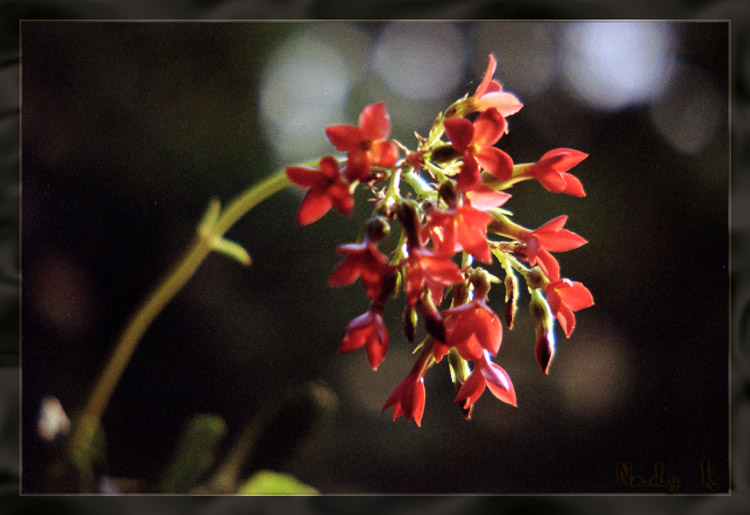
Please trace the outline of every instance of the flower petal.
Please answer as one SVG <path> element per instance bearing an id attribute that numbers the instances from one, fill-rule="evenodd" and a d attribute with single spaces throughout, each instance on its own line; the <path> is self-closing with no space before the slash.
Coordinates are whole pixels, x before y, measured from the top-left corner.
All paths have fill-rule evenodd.
<path id="1" fill-rule="evenodd" d="M 576 281 L 572 281 L 565 279 L 565 283 L 569 283 L 569 286 L 565 288 L 556 288 L 557 292 L 562 299 L 562 302 L 569 306 L 572 310 L 576 311 L 590 307 L 594 304 L 594 300 L 590 291 L 580 282 Z"/>
<path id="2" fill-rule="evenodd" d="M 487 241 L 486 229 L 492 218 L 490 214 L 471 208 L 464 207 L 460 209 L 461 222 L 457 229 L 457 239 L 463 249 L 477 259 L 487 264 L 491 263 L 491 253 Z"/>
<path id="3" fill-rule="evenodd" d="M 562 229 L 554 233 L 541 233 L 536 235 L 543 247 L 552 252 L 560 252 L 572 250 L 580 247 L 589 242 L 581 236 L 566 229 Z"/>
<path id="4" fill-rule="evenodd" d="M 368 180 L 371 168 L 370 157 L 367 152 L 358 147 L 348 152 L 347 157 L 347 164 L 344 172 L 347 179 L 351 182 L 356 181 L 354 180 L 364 181 Z"/>
<path id="5" fill-rule="evenodd" d="M 331 286 L 342 286 L 352 284 L 360 277 L 364 262 L 358 255 L 350 255 L 338 264 L 334 269 L 329 278 L 328 283 Z"/>
<path id="6" fill-rule="evenodd" d="M 511 195 L 503 191 L 497 191 L 487 186 L 481 184 L 464 191 L 472 206 L 481 210 L 486 210 L 500 206 L 506 203 L 511 197 Z"/>
<path id="7" fill-rule="evenodd" d="M 421 422 L 423 415 L 426 399 L 424 382 L 422 377 L 419 377 L 417 382 L 414 388 L 411 406 L 411 415 L 418 427 L 421 427 Z M 406 420 L 409 420 L 408 415 Z"/>
<path id="8" fill-rule="evenodd" d="M 569 195 L 579 197 L 585 197 L 586 195 L 582 184 L 579 179 L 575 176 L 571 174 L 567 173 L 563 173 L 562 176 L 566 182 L 565 187 L 561 192 Z"/>
<path id="9" fill-rule="evenodd" d="M 431 237 L 434 251 L 437 254 L 452 256 L 459 250 L 457 246 L 457 238 L 455 218 L 455 214 L 450 212 L 437 210 L 432 212 L 428 215 L 428 221 L 424 228 Z"/>
<path id="10" fill-rule="evenodd" d="M 444 125 L 446 135 L 456 150 L 463 153 L 471 142 L 474 135 L 474 126 L 470 121 L 464 118 L 452 118 L 445 120 Z"/>
<path id="11" fill-rule="evenodd" d="M 481 82 L 475 91 L 474 96 L 479 97 L 485 94 L 489 86 L 496 69 L 497 61 L 493 54 L 489 54 L 489 59 L 488 64 Z"/>
<path id="12" fill-rule="evenodd" d="M 333 145 L 340 151 L 348 151 L 355 148 L 364 140 L 364 136 L 361 130 L 357 127 L 349 125 L 336 125 L 325 128 L 325 131 L 328 138 Z"/>
<path id="13" fill-rule="evenodd" d="M 561 215 L 546 222 L 534 231 L 534 233 L 545 232 L 555 232 L 560 230 L 565 224 L 567 220 L 567 215 Z"/>
<path id="14" fill-rule="evenodd" d="M 559 280 L 560 270 L 560 266 L 556 258 L 548 251 L 544 248 L 540 248 L 537 254 L 538 264 L 549 280 L 553 282 Z"/>
<path id="15" fill-rule="evenodd" d="M 371 331 L 371 327 L 374 319 L 372 311 L 368 311 L 363 314 L 350 321 L 346 329 L 346 334 L 339 348 L 339 352 L 350 352 L 355 350 L 364 345 L 367 338 L 367 334 Z"/>
<path id="16" fill-rule="evenodd" d="M 332 206 L 332 200 L 324 190 L 316 189 L 310 189 L 304 197 L 297 214 L 297 223 L 300 225 L 308 225 L 320 219 L 329 211 Z"/>
<path id="17" fill-rule="evenodd" d="M 486 385 L 486 381 L 477 366 L 475 368 L 461 386 L 453 402 L 455 403 L 466 400 L 465 405 L 467 407 L 472 405 L 481 397 Z"/>
<path id="18" fill-rule="evenodd" d="M 359 117 L 359 128 L 366 139 L 373 141 L 385 139 L 389 136 L 391 128 L 390 120 L 386 109 L 384 103 L 379 103 L 366 106 L 361 113 Z"/>
<path id="19" fill-rule="evenodd" d="M 569 338 L 573 331 L 575 327 L 576 321 L 575 316 L 573 312 L 567 305 L 563 303 L 559 308 L 556 314 L 556 317 L 561 327 L 567 338 Z"/>
<path id="20" fill-rule="evenodd" d="M 376 141 L 372 146 L 370 150 L 371 163 L 376 166 L 389 167 L 395 165 L 398 159 L 398 151 L 396 146 L 390 141 L 384 141 Z"/>
<path id="21" fill-rule="evenodd" d="M 456 178 L 457 187 L 465 191 L 473 187 L 481 185 L 481 172 L 477 162 L 472 154 L 467 152 L 464 155 L 463 163 L 460 171 Z"/>
<path id="22" fill-rule="evenodd" d="M 534 167 L 539 168 L 548 168 L 560 172 L 565 172 L 581 162 L 588 157 L 588 154 L 574 149 L 566 148 L 557 148 L 549 151 L 542 155 Z"/>
<path id="23" fill-rule="evenodd" d="M 338 181 L 328 187 L 327 192 L 330 198 L 333 207 L 338 211 L 346 216 L 350 216 L 354 205 L 354 200 L 346 184 L 342 181 Z"/>
<path id="24" fill-rule="evenodd" d="M 481 167 L 500 181 L 504 181 L 510 179 L 513 172 L 513 162 L 511 157 L 505 152 L 495 147 L 487 147 L 481 149 L 476 152 L 476 158 Z"/>
<path id="25" fill-rule="evenodd" d="M 473 137 L 472 142 L 478 147 L 489 147 L 495 144 L 501 137 L 505 131 L 507 123 L 501 114 L 495 108 L 491 108 L 482 112 L 473 123 Z"/>
<path id="26" fill-rule="evenodd" d="M 330 180 L 339 180 L 340 178 L 339 166 L 337 161 L 334 157 L 330 156 L 326 156 L 320 159 L 319 166 L 323 176 Z"/>
<path id="27" fill-rule="evenodd" d="M 496 314 L 486 306 L 482 306 L 481 310 L 478 313 L 475 322 L 475 332 L 483 348 L 494 356 L 499 350 L 502 340 L 502 325 Z"/>
<path id="28" fill-rule="evenodd" d="M 546 170 L 536 175 L 538 182 L 547 190 L 553 193 L 561 193 L 565 190 L 567 183 L 562 174 L 553 170 Z"/>
<path id="29" fill-rule="evenodd" d="M 305 188 L 309 188 L 325 181 L 323 174 L 319 170 L 305 167 L 286 167 L 286 173 L 290 181 L 294 184 Z"/>
<path id="30" fill-rule="evenodd" d="M 366 354 L 370 365 L 373 370 L 377 370 L 378 367 L 382 362 L 387 352 L 389 344 L 389 334 L 383 323 L 382 316 L 376 312 L 373 316 L 372 327 L 372 332 L 370 333 L 366 342 Z"/>
<path id="31" fill-rule="evenodd" d="M 492 394 L 500 400 L 515 407 L 517 404 L 516 394 L 511 379 L 505 370 L 498 365 L 490 361 L 486 361 L 481 367 L 481 372 L 487 382 L 487 386 Z"/>
<path id="32" fill-rule="evenodd" d="M 495 92 L 489 92 L 482 96 L 478 101 L 478 110 L 485 110 L 494 108 L 504 117 L 510 116 L 518 112 L 524 106 L 517 97 L 511 93 L 503 91 L 497 91 Z"/>
<path id="33" fill-rule="evenodd" d="M 455 263 L 445 256 L 435 256 L 425 254 L 420 258 L 427 279 L 445 285 L 455 284 L 463 281 L 463 276 Z"/>

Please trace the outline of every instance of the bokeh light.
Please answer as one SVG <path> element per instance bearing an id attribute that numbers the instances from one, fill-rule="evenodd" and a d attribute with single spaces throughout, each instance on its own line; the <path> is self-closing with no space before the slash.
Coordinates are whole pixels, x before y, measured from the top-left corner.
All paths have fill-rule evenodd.
<path id="1" fill-rule="evenodd" d="M 717 125 L 727 108 L 726 103 L 722 101 L 716 86 L 708 74 L 695 66 L 680 64 L 667 92 L 660 100 L 651 106 L 650 111 L 652 122 L 659 132 L 674 148 L 683 153 L 691 155 L 700 153 L 713 138 Z"/>
<path id="2" fill-rule="evenodd" d="M 489 23 L 479 25 L 476 36 L 476 53 L 474 61 L 479 66 L 473 70 L 475 76 L 481 77 L 484 72 L 482 65 L 486 65 L 486 56 L 491 53 L 495 54 L 498 63 L 495 77 L 503 83 L 504 88 L 523 97 L 540 95 L 549 87 L 558 70 L 556 63 L 556 43 L 559 26 L 555 23 L 519 22 L 509 23 Z"/>
<path id="3" fill-rule="evenodd" d="M 329 143 L 320 127 L 342 122 L 345 117 L 346 103 L 350 89 L 356 80 L 361 80 L 364 71 L 361 62 L 353 57 L 367 52 L 368 39 L 361 31 L 353 26 L 344 24 L 327 33 L 320 25 L 314 30 L 304 31 L 286 41 L 273 53 L 264 72 L 259 96 L 261 114 L 278 159 L 283 162 L 294 162 L 329 151 Z"/>
<path id="4" fill-rule="evenodd" d="M 427 100 L 444 97 L 452 92 L 463 78 L 464 65 L 463 36 L 453 24 L 393 22 L 387 25 L 377 39 L 373 55 L 373 65 L 376 72 L 389 87 L 403 97 L 416 100 Z"/>
<path id="5" fill-rule="evenodd" d="M 632 357 L 628 355 L 627 346 L 622 336 L 616 328 L 603 318 L 589 316 L 585 325 L 576 328 L 577 343 L 573 345 L 566 345 L 567 341 L 558 342 L 564 349 L 565 354 L 559 361 L 557 372 L 552 378 L 560 385 L 566 406 L 572 410 L 571 415 L 584 421 L 597 419 L 604 420 L 614 415 L 618 405 L 625 400 L 635 379 L 631 363 Z"/>
<path id="6" fill-rule="evenodd" d="M 582 22 L 565 25 L 563 37 L 563 72 L 570 90 L 579 102 L 604 110 L 616 110 L 632 105 L 646 103 L 659 97 L 664 90 L 673 71 L 673 25 L 657 22 Z"/>

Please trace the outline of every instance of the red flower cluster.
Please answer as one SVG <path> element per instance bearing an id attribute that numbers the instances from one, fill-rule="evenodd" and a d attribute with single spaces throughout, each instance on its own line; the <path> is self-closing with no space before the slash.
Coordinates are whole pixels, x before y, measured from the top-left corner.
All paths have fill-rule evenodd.
<path id="1" fill-rule="evenodd" d="M 346 154 L 339 159 L 329 156 L 321 158 L 318 169 L 290 166 L 286 171 L 291 182 L 307 190 L 296 218 L 302 226 L 316 221 L 332 208 L 348 216 L 352 211 L 355 188 L 365 184 L 374 194 L 375 204 L 361 241 L 340 246 L 337 251 L 344 256 L 329 278 L 330 286 L 345 286 L 360 281 L 370 304 L 368 309 L 349 323 L 338 350 L 346 353 L 364 347 L 370 367 L 376 370 L 384 361 L 391 339 L 385 322 L 387 305 L 403 291 L 405 299 L 402 318 L 405 337 L 413 342 L 420 317 L 425 330 L 415 362 L 407 376 L 386 400 L 383 410 L 393 407 L 393 420 L 402 416 L 421 425 L 425 406 L 424 376 L 435 363 L 448 362 L 456 389 L 456 399 L 467 419 L 486 388 L 502 402 L 516 407 L 516 393 L 508 373 L 494 361 L 500 351 L 504 328 L 489 299 L 491 284 L 502 283 L 506 289 L 504 307 L 509 330 L 517 307 L 519 277 L 525 281 L 531 297 L 529 305 L 536 332 L 534 354 L 543 372 L 547 374 L 555 352 L 554 321 L 558 322 L 566 337 L 570 337 L 576 325 L 575 312 L 593 305 L 593 297 L 583 283 L 560 277 L 560 265 L 552 253 L 573 250 L 587 243 L 585 239 L 564 227 L 568 216 L 561 215 L 533 230 L 514 223 L 501 207 L 511 196 L 505 191 L 520 181 L 534 179 L 547 191 L 585 197 L 582 182 L 568 171 L 587 157 L 587 153 L 565 148 L 552 149 L 534 163 L 515 164 L 510 156 L 496 146 L 508 129 L 507 117 L 519 112 L 523 104 L 492 77 L 497 63 L 491 55 L 484 77 L 473 94 L 459 99 L 435 120 L 428 139 L 417 136 L 418 145 L 414 150 L 389 139 L 392 125 L 384 103 L 368 105 L 360 115 L 358 125 L 334 125 L 325 130 L 334 148 Z M 401 237 L 389 250 L 379 248 L 394 225 L 400 228 Z M 490 273 L 495 257 L 506 280 Z M 406 184 L 412 191 L 401 192 Z"/>

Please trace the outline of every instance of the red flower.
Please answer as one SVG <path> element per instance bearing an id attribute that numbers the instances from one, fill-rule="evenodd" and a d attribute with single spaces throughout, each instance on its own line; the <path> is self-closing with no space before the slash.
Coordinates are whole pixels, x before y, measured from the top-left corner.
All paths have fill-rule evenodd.
<path id="1" fill-rule="evenodd" d="M 584 197 L 585 193 L 582 185 L 578 178 L 566 172 L 589 156 L 589 155 L 573 149 L 563 148 L 558 148 L 545 153 L 539 160 L 531 166 L 530 172 L 539 182 L 544 188 L 553 193 L 563 193 L 579 197 Z"/>
<path id="2" fill-rule="evenodd" d="M 306 225 L 316 221 L 326 214 L 332 207 L 347 216 L 351 214 L 354 202 L 347 183 L 341 177 L 337 161 L 333 157 L 327 156 L 321 159 L 319 163 L 319 170 L 305 167 L 286 167 L 286 173 L 291 182 L 308 190 L 299 208 L 297 216 L 297 224 Z"/>
<path id="3" fill-rule="evenodd" d="M 326 133 L 330 141 L 338 150 L 347 152 L 347 165 L 345 173 L 350 180 L 367 180 L 370 174 L 370 166 L 393 166 L 398 158 L 398 152 L 396 147 L 392 142 L 386 141 L 390 134 L 391 128 L 389 116 L 383 103 L 379 103 L 366 106 L 359 116 L 358 127 L 347 125 L 336 125 L 326 128 Z"/>
<path id="4" fill-rule="evenodd" d="M 558 281 L 560 268 L 557 261 L 550 252 L 561 252 L 575 249 L 587 243 L 587 241 L 579 235 L 562 228 L 567 220 L 567 215 L 561 215 L 547 222 L 535 230 L 529 231 L 520 237 L 527 244 L 527 254 L 526 258 L 531 266 L 538 264 L 549 280 L 553 282 Z"/>
<path id="5" fill-rule="evenodd" d="M 350 352 L 360 348 L 364 345 L 369 363 L 373 369 L 377 368 L 383 360 L 387 351 L 389 343 L 389 335 L 382 318 L 382 312 L 374 304 L 368 311 L 354 319 L 347 325 L 346 334 L 339 348 L 339 352 Z"/>
<path id="6" fill-rule="evenodd" d="M 506 122 L 503 116 L 494 108 L 490 108 L 480 114 L 473 123 L 465 118 L 452 118 L 445 120 L 444 125 L 446 134 L 450 140 L 453 147 L 459 152 L 463 153 L 465 161 L 477 161 L 480 166 L 501 181 L 505 181 L 511 177 L 513 169 L 513 163 L 511 157 L 503 151 L 493 146 L 500 139 L 506 128 Z"/>
<path id="7" fill-rule="evenodd" d="M 544 288 L 550 308 L 557 319 L 566 336 L 570 337 L 575 327 L 576 320 L 573 312 L 590 307 L 594 304 L 593 296 L 589 290 L 580 282 L 565 278 L 549 284 Z"/>
<path id="8" fill-rule="evenodd" d="M 481 172 L 477 163 L 474 159 L 465 159 L 462 165 L 461 171 L 456 178 L 456 183 L 457 189 L 463 191 L 474 207 L 485 210 L 497 207 L 503 204 L 512 196 L 504 191 L 497 191 L 482 183 Z M 513 166 L 511 161 L 510 168 Z"/>
<path id="9" fill-rule="evenodd" d="M 404 416 L 407 421 L 413 420 L 420 427 L 425 405 L 425 390 L 423 377 L 418 370 L 412 370 L 393 392 L 386 401 L 382 409 L 384 411 L 393 405 L 393 418 L 394 422 L 399 416 Z"/>
<path id="10" fill-rule="evenodd" d="M 510 93 L 503 91 L 501 82 L 491 79 L 495 72 L 497 63 L 494 55 L 490 54 L 488 65 L 482 80 L 475 92 L 469 99 L 469 103 L 471 111 L 484 111 L 492 108 L 496 109 L 504 117 L 509 116 L 519 111 L 523 105 L 516 96 Z"/>
<path id="11" fill-rule="evenodd" d="M 455 347 L 461 357 L 469 361 L 480 360 L 486 350 L 494 356 L 499 350 L 502 340 L 502 326 L 498 317 L 487 305 L 485 300 L 476 298 L 470 302 L 442 312 L 445 318 L 446 342 L 435 342 L 434 354 L 436 361 L 440 360 L 451 347 Z"/>
<path id="12" fill-rule="evenodd" d="M 378 250 L 375 243 L 366 238 L 361 243 L 341 245 L 337 249 L 337 253 L 347 254 L 347 257 L 336 266 L 329 279 L 329 286 L 340 286 L 352 284 L 359 278 L 361 279 L 368 297 L 374 301 L 380 298 L 383 287 L 383 278 L 393 271 L 394 267 L 388 265 L 388 258 Z"/>
<path id="13" fill-rule="evenodd" d="M 485 212 L 474 208 L 470 205 L 461 205 L 451 209 L 430 211 L 424 230 L 433 233 L 433 244 L 438 252 L 452 255 L 458 251 L 464 250 L 482 262 L 490 264 L 491 260 L 491 253 L 487 241 L 487 227 L 494 217 Z"/>
<path id="14" fill-rule="evenodd" d="M 458 392 L 454 402 L 465 401 L 464 408 L 466 411 L 478 400 L 484 391 L 485 387 L 489 388 L 490 392 L 501 401 L 516 407 L 516 396 L 513 385 L 507 373 L 503 368 L 491 361 L 486 350 L 477 361 L 476 359 L 474 368 L 469 376 L 462 385 Z"/>
<path id="15" fill-rule="evenodd" d="M 410 306 L 415 306 L 421 294 L 425 287 L 429 288 L 434 299 L 442 299 L 442 291 L 444 287 L 461 282 L 464 278 L 456 263 L 451 260 L 451 256 L 437 253 L 421 247 L 411 247 L 409 253 L 406 264 L 406 273 L 405 288 L 407 301 Z"/>

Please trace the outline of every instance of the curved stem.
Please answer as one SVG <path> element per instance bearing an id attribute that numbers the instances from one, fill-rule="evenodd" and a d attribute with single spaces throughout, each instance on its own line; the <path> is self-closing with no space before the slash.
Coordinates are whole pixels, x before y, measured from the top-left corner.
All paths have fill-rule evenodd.
<path id="1" fill-rule="evenodd" d="M 530 172 L 531 168 L 535 163 L 522 163 L 518 164 L 514 164 L 512 174 L 510 178 L 502 182 L 487 172 L 483 174 L 483 180 L 486 185 L 496 190 L 504 190 L 512 186 L 517 183 L 535 178 Z"/>
<path id="2" fill-rule="evenodd" d="M 107 405 L 140 340 L 155 318 L 188 281 L 224 234 L 240 219 L 259 203 L 291 184 L 284 170 L 280 170 L 261 182 L 250 187 L 238 196 L 219 214 L 214 223 L 202 223 L 192 243 L 170 271 L 146 299 L 132 317 L 119 338 L 109 360 L 99 376 L 79 417 L 71 435 L 68 449 L 73 463 L 77 465 L 84 476 L 90 477 L 92 443 Z"/>

